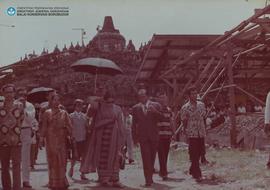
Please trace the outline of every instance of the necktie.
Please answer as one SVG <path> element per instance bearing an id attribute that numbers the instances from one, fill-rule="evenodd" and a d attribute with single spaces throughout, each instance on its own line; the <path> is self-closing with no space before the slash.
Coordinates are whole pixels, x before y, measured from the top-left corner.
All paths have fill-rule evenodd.
<path id="1" fill-rule="evenodd" d="M 147 108 L 145 104 L 143 104 L 143 110 L 144 114 L 147 114 Z"/>

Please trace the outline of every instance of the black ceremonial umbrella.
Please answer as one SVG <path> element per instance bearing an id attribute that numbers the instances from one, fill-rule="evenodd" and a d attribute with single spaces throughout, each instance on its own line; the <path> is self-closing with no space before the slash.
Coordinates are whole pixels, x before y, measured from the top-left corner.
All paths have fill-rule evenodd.
<path id="1" fill-rule="evenodd" d="M 47 97 L 48 93 L 54 91 L 54 89 L 53 88 L 41 87 L 37 87 L 39 88 L 35 88 L 30 91 L 27 96 L 27 100 L 30 102 L 37 103 L 41 103 L 47 101 Z"/>
<path id="2" fill-rule="evenodd" d="M 71 68 L 78 72 L 85 72 L 93 74 L 95 74 L 95 92 L 96 90 L 97 75 L 100 74 L 108 75 L 113 76 L 119 74 L 123 74 L 123 70 L 112 61 L 107 59 L 99 58 L 85 58 L 77 61 L 71 65 Z"/>

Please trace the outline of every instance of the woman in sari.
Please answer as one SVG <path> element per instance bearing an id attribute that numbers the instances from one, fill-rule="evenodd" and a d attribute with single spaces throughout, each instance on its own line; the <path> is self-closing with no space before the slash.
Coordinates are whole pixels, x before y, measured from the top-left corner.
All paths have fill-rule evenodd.
<path id="1" fill-rule="evenodd" d="M 99 181 L 102 186 L 111 186 L 120 188 L 124 186 L 119 182 L 119 163 L 120 159 L 121 149 L 124 144 L 125 140 L 124 135 L 123 114 L 121 108 L 113 103 L 114 101 L 112 94 L 110 92 L 106 92 L 103 98 L 104 99 L 95 105 L 93 103 L 88 110 L 88 114 L 93 113 L 89 116 L 93 117 L 92 124 L 92 133 L 87 145 L 86 152 L 84 156 L 80 171 L 84 173 L 97 172 L 98 173 Z"/>
<path id="2" fill-rule="evenodd" d="M 60 103 L 59 96 L 56 94 L 52 96 L 51 103 L 51 108 L 45 111 L 43 118 L 41 133 L 41 141 L 43 145 L 45 139 L 48 165 L 49 177 L 49 182 L 48 187 L 53 190 L 66 190 L 69 185 L 66 176 L 67 156 L 67 152 L 66 141 L 67 137 L 71 135 L 71 122 L 68 113 L 64 110 L 60 108 Z"/>

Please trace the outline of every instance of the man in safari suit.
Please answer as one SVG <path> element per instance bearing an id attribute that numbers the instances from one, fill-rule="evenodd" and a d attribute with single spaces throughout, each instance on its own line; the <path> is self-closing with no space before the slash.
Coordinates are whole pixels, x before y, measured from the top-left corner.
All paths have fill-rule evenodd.
<path id="1" fill-rule="evenodd" d="M 159 103 L 150 101 L 148 97 L 145 89 L 140 89 L 138 92 L 139 103 L 135 105 L 132 109 L 133 120 L 132 127 L 132 135 L 135 146 L 138 142 L 140 144 L 141 154 L 142 157 L 144 174 L 146 183 L 145 184 L 146 187 L 149 187 L 154 183 L 152 178 L 154 170 L 154 163 L 157 150 L 158 146 L 159 136 L 159 129 L 157 126 L 157 122 L 162 118 L 161 107 Z"/>

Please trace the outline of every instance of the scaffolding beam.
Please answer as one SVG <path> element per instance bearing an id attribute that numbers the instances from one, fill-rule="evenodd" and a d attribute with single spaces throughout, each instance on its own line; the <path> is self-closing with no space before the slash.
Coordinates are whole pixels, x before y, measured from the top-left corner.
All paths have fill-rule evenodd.
<path id="1" fill-rule="evenodd" d="M 234 87 L 230 87 L 229 90 L 229 95 L 230 113 L 231 125 L 230 134 L 230 138 L 231 146 L 235 148 L 237 145 L 237 139 L 236 122 L 236 116 L 235 118 L 236 113 L 235 106 L 235 91 Z M 227 61 L 227 73 L 229 85 L 233 85 L 234 84 L 233 77 L 233 66 L 232 59 L 233 53 L 232 55 L 232 50 L 229 50 L 227 56 L 226 63 Z"/>

